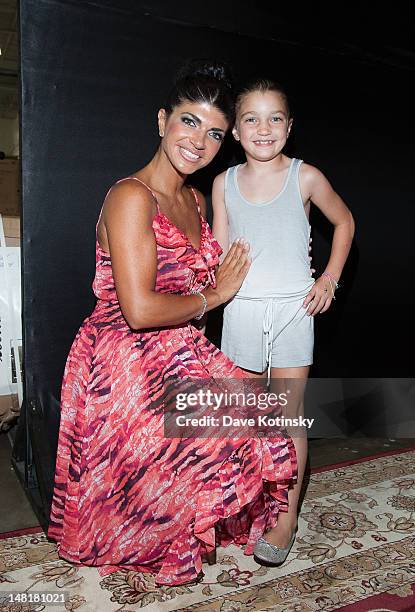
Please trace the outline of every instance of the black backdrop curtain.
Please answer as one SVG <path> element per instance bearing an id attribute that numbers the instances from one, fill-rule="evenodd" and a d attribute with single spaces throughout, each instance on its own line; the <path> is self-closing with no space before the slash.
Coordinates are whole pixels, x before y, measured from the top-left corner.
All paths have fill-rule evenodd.
<path id="1" fill-rule="evenodd" d="M 51 495 L 59 413 L 59 392 L 66 356 L 79 325 L 93 308 L 94 240 L 95 225 L 105 193 L 114 181 L 138 169 L 150 159 L 158 144 L 156 117 L 177 68 L 189 57 L 216 57 L 232 64 L 237 82 L 253 74 L 269 74 L 286 84 L 291 94 L 295 118 L 290 153 L 320 167 L 353 210 L 357 226 L 356 238 L 344 276 L 344 286 L 332 310 L 317 320 L 314 377 L 403 377 L 412 375 L 413 316 L 414 294 L 412 289 L 414 206 L 412 178 L 413 113 L 414 101 L 408 85 L 414 72 L 415 63 L 405 19 L 394 23 L 392 15 L 373 17 L 368 9 L 357 16 L 340 10 L 337 17 L 305 9 L 299 16 L 275 3 L 187 2 L 20 0 L 21 55 L 21 138 L 22 142 L 24 347 L 26 400 L 22 420 L 34 457 L 41 496 L 40 506 L 46 517 Z M 317 212 L 312 215 L 314 265 L 321 272 L 328 256 L 331 227 Z M 191 181 L 209 196 L 213 176 L 240 157 L 240 151 L 229 141 L 215 163 Z M 208 333 L 213 341 L 219 342 L 220 311 L 210 318 Z"/>

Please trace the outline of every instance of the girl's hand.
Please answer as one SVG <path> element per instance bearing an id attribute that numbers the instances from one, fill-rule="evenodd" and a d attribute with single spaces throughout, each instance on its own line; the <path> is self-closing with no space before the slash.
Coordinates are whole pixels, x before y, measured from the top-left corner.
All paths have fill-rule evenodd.
<path id="1" fill-rule="evenodd" d="M 219 267 L 216 274 L 216 290 L 219 294 L 221 303 L 224 303 L 231 299 L 239 290 L 247 274 L 251 264 L 251 260 L 249 257 L 249 245 L 242 237 L 234 241 L 222 263 Z"/>
<path id="2" fill-rule="evenodd" d="M 303 308 L 307 308 L 307 316 L 314 316 L 319 313 L 323 313 L 328 310 L 334 297 L 333 290 L 329 279 L 321 275 L 316 281 L 310 291 L 307 295 L 303 303 Z"/>

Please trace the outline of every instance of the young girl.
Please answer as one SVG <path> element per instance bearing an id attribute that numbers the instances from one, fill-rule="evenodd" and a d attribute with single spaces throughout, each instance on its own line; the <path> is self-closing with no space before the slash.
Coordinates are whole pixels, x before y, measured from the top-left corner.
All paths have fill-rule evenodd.
<path id="1" fill-rule="evenodd" d="M 213 189 L 214 235 L 226 253 L 235 236 L 243 236 L 250 245 L 252 264 L 240 290 L 225 308 L 221 348 L 238 366 L 264 376 L 267 370 L 273 386 L 283 385 L 283 379 L 292 379 L 289 384 L 297 391 L 290 396 L 291 407 L 297 414 L 302 412 L 303 394 L 313 355 L 313 317 L 328 310 L 334 298 L 334 294 L 352 243 L 354 224 L 350 211 L 322 173 L 316 168 L 297 159 L 291 159 L 282 153 L 293 124 L 286 94 L 278 83 L 267 80 L 258 80 L 250 84 L 239 94 L 236 104 L 236 121 L 233 131 L 234 138 L 241 143 L 246 155 L 246 163 L 232 167 L 215 178 Z M 307 438 L 305 434 L 294 438 L 298 462 L 298 481 L 289 492 L 289 511 L 280 515 L 277 526 L 260 539 L 255 549 L 256 560 L 260 563 L 278 565 L 284 561 L 294 541 L 297 525 L 298 500 L 307 456 Z M 331 254 L 325 270 L 317 280 L 312 279 L 309 260 L 310 227 L 308 218 L 312 201 L 334 226 Z"/>

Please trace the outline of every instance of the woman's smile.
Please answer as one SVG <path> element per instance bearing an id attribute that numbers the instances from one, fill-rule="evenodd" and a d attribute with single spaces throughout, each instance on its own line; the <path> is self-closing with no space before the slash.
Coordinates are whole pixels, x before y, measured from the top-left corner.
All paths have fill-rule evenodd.
<path id="1" fill-rule="evenodd" d="M 179 146 L 179 150 L 181 155 L 185 160 L 193 163 L 197 163 L 202 157 L 202 156 L 192 151 L 188 148 L 181 146 Z"/>

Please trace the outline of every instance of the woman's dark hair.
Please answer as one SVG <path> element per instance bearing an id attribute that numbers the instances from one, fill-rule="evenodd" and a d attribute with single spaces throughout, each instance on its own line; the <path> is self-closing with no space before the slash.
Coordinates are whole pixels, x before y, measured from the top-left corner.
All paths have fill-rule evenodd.
<path id="1" fill-rule="evenodd" d="M 284 101 L 286 107 L 288 119 L 290 116 L 290 107 L 287 94 L 283 86 L 276 81 L 266 78 L 258 78 L 250 81 L 238 92 L 235 105 L 235 113 L 238 114 L 244 97 L 250 93 L 257 92 L 265 93 L 269 91 L 274 91 L 280 94 Z"/>
<path id="2" fill-rule="evenodd" d="M 176 106 L 186 101 L 200 103 L 207 103 L 215 107 L 223 113 L 230 125 L 233 125 L 235 115 L 234 106 L 234 96 L 232 88 L 232 80 L 229 68 L 224 63 L 208 60 L 191 60 L 184 65 L 180 70 L 177 75 L 174 85 L 169 94 L 165 106 L 166 111 L 169 115 Z"/>

